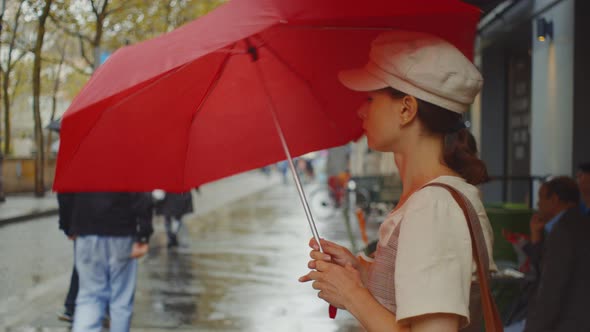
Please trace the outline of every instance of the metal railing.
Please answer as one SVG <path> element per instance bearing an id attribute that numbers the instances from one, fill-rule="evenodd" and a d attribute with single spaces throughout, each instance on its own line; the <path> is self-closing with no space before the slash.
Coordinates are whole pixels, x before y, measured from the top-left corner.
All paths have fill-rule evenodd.
<path id="1" fill-rule="evenodd" d="M 533 199 L 535 188 L 535 183 L 542 183 L 547 181 L 551 176 L 549 175 L 539 176 L 541 175 L 526 175 L 522 176 L 506 175 L 493 175 L 495 176 L 490 176 L 490 180 L 485 184 L 491 184 L 497 182 L 502 182 L 502 197 L 504 202 L 508 201 L 509 191 L 514 183 L 526 183 L 527 187 L 527 195 L 528 199 L 523 203 L 527 203 L 530 208 L 533 208 Z"/>

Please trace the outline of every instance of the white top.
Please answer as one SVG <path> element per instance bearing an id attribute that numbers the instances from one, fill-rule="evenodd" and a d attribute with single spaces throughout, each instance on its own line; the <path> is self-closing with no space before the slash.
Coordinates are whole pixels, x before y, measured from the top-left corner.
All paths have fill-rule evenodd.
<path id="1" fill-rule="evenodd" d="M 379 245 L 386 245 L 396 226 L 401 222 L 395 268 L 395 293 L 398 321 L 417 316 L 432 313 L 452 313 L 464 317 L 463 323 L 469 320 L 469 306 L 470 284 L 476 270 L 476 264 L 473 259 L 470 234 L 463 212 L 447 189 L 439 187 L 427 187 L 414 193 L 400 208 L 389 215 L 380 227 L 379 234 Z M 474 207 L 479 217 L 490 258 L 490 270 L 495 271 L 496 267 L 492 258 L 493 232 L 480 197 L 479 190 L 460 177 L 442 176 L 430 181 L 448 184 L 464 194 Z"/>

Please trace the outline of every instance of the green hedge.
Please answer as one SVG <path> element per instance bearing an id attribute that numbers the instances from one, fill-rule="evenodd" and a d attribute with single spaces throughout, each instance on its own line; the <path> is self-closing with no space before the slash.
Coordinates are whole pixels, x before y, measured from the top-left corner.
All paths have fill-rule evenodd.
<path id="1" fill-rule="evenodd" d="M 486 209 L 494 234 L 494 260 L 501 262 L 506 262 L 517 263 L 517 256 L 511 244 L 506 240 L 502 234 L 503 229 L 513 232 L 530 234 L 529 223 L 530 219 L 534 211 L 523 204 L 507 203 L 509 204 L 486 204 Z"/>
<path id="2" fill-rule="evenodd" d="M 494 260 L 500 267 L 508 265 L 518 266 L 517 256 L 511 243 L 506 240 L 502 234 L 502 230 L 505 229 L 511 232 L 529 234 L 530 230 L 529 225 L 530 219 L 534 211 L 524 204 L 506 203 L 500 203 L 496 204 L 486 204 L 486 209 L 494 234 Z M 516 282 L 504 282 L 496 281 L 490 286 L 503 321 L 507 318 L 512 304 L 518 297 L 521 292 L 520 284 Z"/>

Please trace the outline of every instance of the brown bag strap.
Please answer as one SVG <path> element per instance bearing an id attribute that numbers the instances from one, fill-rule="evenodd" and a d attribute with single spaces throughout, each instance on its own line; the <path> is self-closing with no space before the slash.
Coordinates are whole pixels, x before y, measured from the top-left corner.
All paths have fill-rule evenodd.
<path id="1" fill-rule="evenodd" d="M 489 286 L 489 257 L 482 229 L 476 212 L 469 200 L 460 192 L 451 186 L 443 183 L 430 183 L 424 186 L 436 186 L 444 188 L 448 190 L 464 213 L 468 226 L 472 242 L 472 252 L 476 263 L 478 280 L 480 286 L 482 306 L 486 332 L 500 332 L 504 331 L 500 317 Z"/>

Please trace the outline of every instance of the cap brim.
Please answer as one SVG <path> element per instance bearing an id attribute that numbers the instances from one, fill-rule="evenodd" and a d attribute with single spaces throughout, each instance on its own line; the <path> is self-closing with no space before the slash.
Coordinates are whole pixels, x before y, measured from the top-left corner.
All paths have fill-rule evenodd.
<path id="1" fill-rule="evenodd" d="M 352 90 L 357 91 L 372 91 L 381 89 L 385 88 L 389 86 L 387 83 L 368 72 L 365 68 L 358 68 L 360 69 L 344 70 L 339 72 L 338 75 L 339 80 L 343 85 Z"/>

